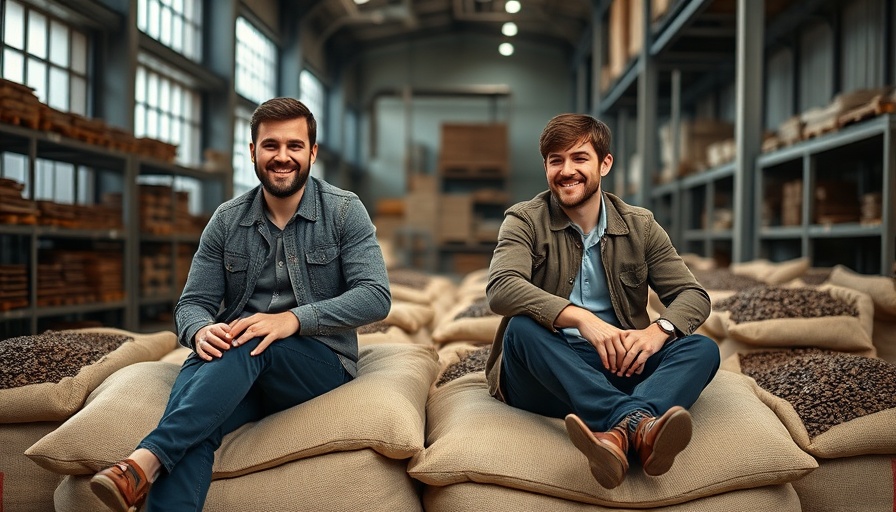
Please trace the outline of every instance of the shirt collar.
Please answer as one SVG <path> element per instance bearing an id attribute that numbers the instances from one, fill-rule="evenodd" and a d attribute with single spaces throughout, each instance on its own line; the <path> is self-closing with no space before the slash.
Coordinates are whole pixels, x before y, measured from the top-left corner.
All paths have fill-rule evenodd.
<path id="1" fill-rule="evenodd" d="M 318 216 L 318 209 L 317 186 L 316 179 L 310 176 L 306 182 L 304 192 L 297 209 L 290 222 L 298 215 L 310 221 L 315 221 Z M 264 204 L 262 186 L 260 185 L 256 187 L 256 193 L 250 208 L 249 214 L 243 223 L 247 225 L 264 223 L 266 218 L 264 211 Z"/>

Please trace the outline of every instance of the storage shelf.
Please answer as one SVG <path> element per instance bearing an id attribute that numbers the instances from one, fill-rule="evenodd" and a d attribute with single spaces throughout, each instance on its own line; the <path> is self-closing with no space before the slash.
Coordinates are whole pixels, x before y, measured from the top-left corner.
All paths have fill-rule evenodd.
<path id="1" fill-rule="evenodd" d="M 120 300 L 122 301 L 95 303 L 73 304 L 72 305 L 54 306 L 37 307 L 35 312 L 36 316 L 41 318 L 74 314 L 88 313 L 120 309 L 124 309 L 129 306 L 126 300 Z"/>
<path id="2" fill-rule="evenodd" d="M 800 141 L 790 146 L 761 155 L 757 160 L 757 167 L 767 167 L 793 160 L 799 159 L 806 155 L 818 153 L 838 148 L 880 135 L 895 126 L 896 115 L 883 115 L 844 127 L 838 131 L 830 133 L 811 139 Z"/>
<path id="3" fill-rule="evenodd" d="M 721 240 L 733 240 L 733 232 L 730 230 L 686 230 L 684 233 L 684 237 L 686 241 L 695 241 L 712 240 L 716 241 Z"/>

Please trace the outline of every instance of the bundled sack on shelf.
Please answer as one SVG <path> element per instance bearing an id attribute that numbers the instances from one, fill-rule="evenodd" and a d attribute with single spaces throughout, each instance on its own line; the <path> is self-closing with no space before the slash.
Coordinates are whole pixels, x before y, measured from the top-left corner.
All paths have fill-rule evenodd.
<path id="1" fill-rule="evenodd" d="M 809 454 L 823 458 L 835 458 L 874 454 L 896 454 L 896 429 L 892 428 L 896 420 L 896 366 L 878 358 L 861 356 L 817 348 L 798 348 L 789 350 L 763 351 L 732 355 L 723 362 L 723 369 L 741 373 L 752 379 L 756 395 L 776 413 L 796 443 Z"/>
<path id="2" fill-rule="evenodd" d="M 467 503 L 482 505 L 474 510 L 533 510 L 531 503 L 544 502 L 550 510 L 592 511 L 676 507 L 662 510 L 801 510 L 792 488 L 772 490 L 767 486 L 780 486 L 804 476 L 817 467 L 816 461 L 796 445 L 775 414 L 755 396 L 749 378 L 720 370 L 692 408 L 694 437 L 688 447 L 678 455 L 670 472 L 658 477 L 648 477 L 635 465 L 620 486 L 612 490 L 601 487 L 589 473 L 587 458 L 570 443 L 562 419 L 545 417 L 508 406 L 489 395 L 484 373 L 476 372 L 459 377 L 432 391 L 427 406 L 426 448 L 413 457 L 407 470 L 411 476 L 425 483 L 424 500 L 426 511 L 473 510 Z M 783 499 L 772 506 L 765 500 L 770 495 Z M 761 500 L 763 509 L 751 501 Z"/>
<path id="3" fill-rule="evenodd" d="M 108 377 L 118 370 L 134 363 L 158 360 L 177 346 L 176 335 L 172 332 L 141 334 L 113 328 L 89 328 L 58 331 L 47 331 L 41 334 L 22 336 L 0 341 L 0 423 L 8 423 L 65 420 L 80 409 L 90 393 Z"/>
<path id="4" fill-rule="evenodd" d="M 885 276 L 876 276 L 859 274 L 844 266 L 838 265 L 832 269 L 827 282 L 831 284 L 848 288 L 869 294 L 873 303 L 874 313 L 872 341 L 877 351 L 877 356 L 890 362 L 896 364 L 896 278 Z"/>
<path id="5" fill-rule="evenodd" d="M 742 344 L 757 348 L 817 347 L 874 357 L 876 353 L 871 339 L 873 324 L 873 306 L 870 297 L 866 294 L 852 289 L 829 285 L 817 287 L 764 286 L 751 288 L 737 293 L 726 299 L 714 304 L 714 311 L 724 316 L 727 338 L 721 345 L 727 344 L 729 339 Z"/>
<path id="6" fill-rule="evenodd" d="M 307 510 L 419 510 L 419 499 L 405 470 L 406 460 L 424 448 L 425 401 L 438 369 L 435 350 L 423 346 L 391 344 L 361 348 L 356 379 L 320 397 L 246 425 L 227 435 L 216 454 L 212 484 L 206 510 L 230 510 L 253 511 L 300 508 Z M 26 455 L 45 468 L 67 476 L 56 493 L 69 498 L 56 501 L 56 511 L 78 511 L 86 509 L 77 498 L 89 495 L 89 478 L 98 470 L 126 456 L 157 423 L 162 414 L 179 368 L 169 363 L 153 362 L 132 365 L 114 374 L 93 392 L 82 410 L 27 450 Z"/>
<path id="7" fill-rule="evenodd" d="M 361 346 L 384 343 L 415 343 L 427 345 L 431 344 L 431 336 L 429 327 L 434 316 L 434 311 L 432 306 L 403 301 L 393 301 L 389 313 L 385 319 L 358 328 L 358 339 Z"/>
<path id="8" fill-rule="evenodd" d="M 481 344 L 490 344 L 494 339 L 500 323 L 503 317 L 492 312 L 488 305 L 486 296 L 477 298 L 462 300 L 453 307 L 435 327 L 432 334 L 433 341 L 438 344 L 442 344 L 453 341 L 466 341 Z"/>

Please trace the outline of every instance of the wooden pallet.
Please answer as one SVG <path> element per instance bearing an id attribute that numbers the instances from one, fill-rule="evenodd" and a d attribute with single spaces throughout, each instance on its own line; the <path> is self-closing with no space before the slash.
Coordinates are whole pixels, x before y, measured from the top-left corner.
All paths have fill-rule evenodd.
<path id="1" fill-rule="evenodd" d="M 848 111 L 842 114 L 838 118 L 838 122 L 840 126 L 845 126 L 859 122 L 882 115 L 896 112 L 896 97 L 891 96 L 887 97 L 882 95 L 878 95 L 867 104 L 857 108 Z"/>

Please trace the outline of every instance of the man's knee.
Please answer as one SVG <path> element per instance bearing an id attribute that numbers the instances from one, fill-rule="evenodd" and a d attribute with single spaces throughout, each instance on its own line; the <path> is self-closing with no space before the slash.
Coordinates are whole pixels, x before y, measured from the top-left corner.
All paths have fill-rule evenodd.
<path id="1" fill-rule="evenodd" d="M 505 352 L 515 352 L 533 348 L 543 343 L 552 336 L 550 332 L 531 318 L 524 315 L 512 317 L 509 321 L 504 336 L 503 343 Z"/>
<path id="2" fill-rule="evenodd" d="M 718 368 L 720 364 L 720 351 L 717 343 L 706 336 L 699 334 L 693 334 L 683 339 L 687 345 L 687 350 L 694 354 L 695 356 L 708 365 Z"/>

